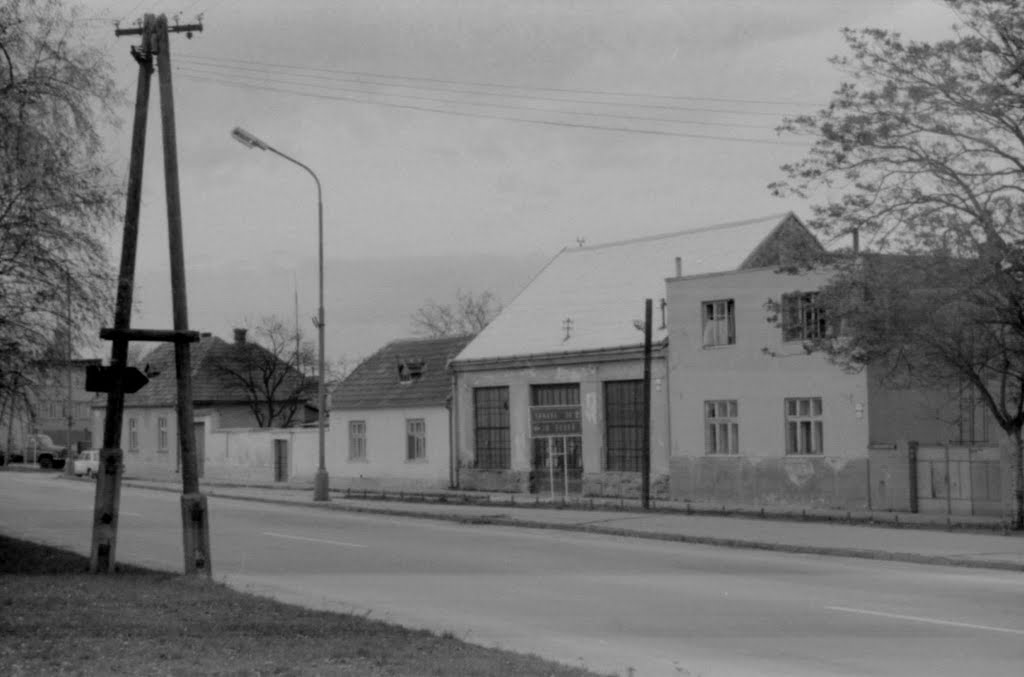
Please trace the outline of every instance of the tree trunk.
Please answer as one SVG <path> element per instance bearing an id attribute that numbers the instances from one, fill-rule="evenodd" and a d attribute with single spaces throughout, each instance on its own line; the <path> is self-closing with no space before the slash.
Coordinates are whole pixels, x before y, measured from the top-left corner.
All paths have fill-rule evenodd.
<path id="1" fill-rule="evenodd" d="M 1012 479 L 1014 512 L 1013 519 L 1013 529 L 1018 530 L 1024 530 L 1024 436 L 1019 426 L 1012 434 L 1014 445 Z"/>

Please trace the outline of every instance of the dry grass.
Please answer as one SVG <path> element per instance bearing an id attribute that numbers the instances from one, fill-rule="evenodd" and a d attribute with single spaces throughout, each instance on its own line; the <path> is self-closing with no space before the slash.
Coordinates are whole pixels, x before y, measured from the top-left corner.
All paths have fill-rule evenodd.
<path id="1" fill-rule="evenodd" d="M 222 585 L 176 575 L 126 567 L 113 576 L 88 575 L 86 559 L 76 554 L 0 536 L 0 675 L 328 675 L 425 677 L 454 675 L 587 677 L 594 673 L 514 653 L 470 645 L 447 635 L 439 636 L 350 615 L 309 610 L 234 591 Z"/>

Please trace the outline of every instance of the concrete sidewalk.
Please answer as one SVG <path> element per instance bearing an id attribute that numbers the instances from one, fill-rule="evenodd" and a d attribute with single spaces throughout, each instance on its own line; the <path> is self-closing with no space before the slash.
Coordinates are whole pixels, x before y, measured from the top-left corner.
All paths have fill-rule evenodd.
<path id="1" fill-rule="evenodd" d="M 305 506 L 309 508 L 385 514 L 500 526 L 557 529 L 623 536 L 800 553 L 1024 571 L 1024 533 L 987 531 L 949 531 L 909 526 L 905 515 L 900 527 L 829 522 L 794 519 L 790 516 L 725 516 L 699 512 L 688 514 L 677 509 L 643 512 L 598 502 L 592 508 L 558 507 L 530 499 L 529 505 L 517 504 L 488 505 L 469 501 L 455 491 L 442 502 L 435 500 L 386 500 L 346 497 L 344 493 L 332 492 L 329 503 L 312 502 L 312 489 L 218 485 L 201 487 L 207 496 Z M 124 486 L 181 492 L 180 485 L 167 482 L 125 479 Z M 415 499 L 421 495 L 409 494 L 406 499 Z"/>

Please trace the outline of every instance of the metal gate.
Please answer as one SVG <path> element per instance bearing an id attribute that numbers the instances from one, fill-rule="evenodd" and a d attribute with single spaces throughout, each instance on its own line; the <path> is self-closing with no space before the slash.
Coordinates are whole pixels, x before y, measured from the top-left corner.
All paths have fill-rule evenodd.
<path id="1" fill-rule="evenodd" d="M 533 438 L 531 483 L 531 492 L 553 497 L 560 496 L 567 499 L 569 495 L 579 495 L 582 491 L 582 441 L 580 436 Z"/>

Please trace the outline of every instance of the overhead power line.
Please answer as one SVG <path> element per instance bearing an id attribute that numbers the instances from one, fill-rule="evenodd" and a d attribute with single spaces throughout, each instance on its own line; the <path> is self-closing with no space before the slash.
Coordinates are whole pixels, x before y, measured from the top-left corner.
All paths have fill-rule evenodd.
<path id="1" fill-rule="evenodd" d="M 668 100 L 717 102 L 722 103 L 820 107 L 826 105 L 818 102 L 778 99 L 750 99 L 719 97 L 704 97 L 636 92 L 619 92 L 615 91 L 534 86 L 464 80 L 452 80 L 419 76 L 397 75 L 279 63 L 219 56 L 191 55 L 191 59 L 212 61 L 218 63 L 228 62 L 276 68 L 329 73 L 351 76 L 373 77 L 383 79 L 405 80 L 440 84 L 472 86 L 511 90 L 549 92 L 591 95 Z"/>
<path id="2" fill-rule="evenodd" d="M 672 137 L 798 147 L 805 148 L 807 144 L 778 140 L 691 133 L 661 129 L 641 128 L 559 121 L 546 119 L 493 115 L 477 112 L 435 108 L 420 105 L 368 100 L 347 96 L 318 93 L 281 87 L 274 87 L 183 72 L 182 76 L 188 80 L 211 83 L 234 88 L 272 92 L 330 101 L 338 101 L 463 117 L 508 121 L 522 123 L 603 131 Z M 544 112 L 559 113 L 553 110 Z"/>
<path id="3" fill-rule="evenodd" d="M 183 56 L 179 59 L 193 66 L 235 71 L 259 73 L 264 76 L 271 75 L 287 77 L 297 77 L 323 81 L 348 83 L 432 92 L 509 98 L 562 103 L 573 103 L 613 107 L 623 107 L 748 116 L 760 116 L 778 119 L 785 114 L 778 111 L 758 111 L 645 103 L 638 101 L 614 101 L 547 96 L 515 92 L 465 88 L 453 83 L 427 85 L 405 84 L 401 82 L 387 82 L 384 76 L 348 75 L 342 70 L 340 75 L 326 75 L 318 74 L 331 69 L 310 68 L 306 69 L 277 65 L 235 65 L 204 57 Z M 268 72 L 268 68 L 280 71 L 298 71 L 284 73 Z M 369 76 L 378 80 L 366 80 Z M 497 85 L 486 85 L 493 89 Z M 548 91 L 541 87 L 538 91 Z M 393 78 L 402 76 L 388 76 Z"/>
<path id="4" fill-rule="evenodd" d="M 358 94 L 370 97 L 390 97 L 444 105 L 459 105 L 522 111 L 579 116 L 591 118 L 602 118 L 687 125 L 771 130 L 775 128 L 767 125 L 691 120 L 682 120 L 673 118 L 629 115 L 623 114 L 561 109 L 498 103 L 487 101 L 474 101 L 455 99 L 441 99 L 411 94 L 369 91 L 361 89 L 333 86 L 330 91 Z M 233 78 L 237 77 L 248 78 L 247 84 L 261 85 L 266 84 L 323 88 L 323 86 L 286 79 L 260 77 L 246 74 L 239 76 L 230 72 L 190 67 L 178 68 L 180 72 L 187 74 Z"/>

